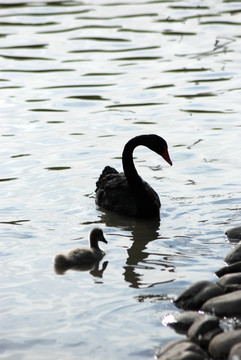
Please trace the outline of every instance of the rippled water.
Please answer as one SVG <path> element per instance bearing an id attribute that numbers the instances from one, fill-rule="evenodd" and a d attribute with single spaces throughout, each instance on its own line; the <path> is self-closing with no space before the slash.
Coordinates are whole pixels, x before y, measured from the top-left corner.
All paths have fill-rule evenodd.
<path id="1" fill-rule="evenodd" d="M 241 2 L 233 0 L 219 1 L 180 1 L 36 1 L 2 1 L 0 5 L 0 50 L 1 162 L 0 185 L 1 330 L 0 351 L 2 359 L 151 359 L 157 348 L 178 335 L 163 326 L 160 318 L 176 310 L 171 300 L 189 284 L 200 279 L 215 280 L 213 272 L 223 265 L 222 260 L 231 247 L 224 235 L 226 229 L 240 224 L 241 202 L 240 179 L 240 142 Z M 94 199 L 95 182 L 106 163 L 121 170 L 121 155 L 123 146 L 131 137 L 143 133 L 157 133 L 167 140 L 173 168 L 148 150 L 141 148 L 135 151 L 137 170 L 158 192 L 162 202 L 161 221 L 139 221 L 103 213 L 96 207 Z M 89 231 L 97 224 L 104 230 L 109 245 L 102 246 L 108 254 L 98 267 L 85 272 L 69 271 L 61 275 L 55 273 L 52 260 L 56 254 L 86 244 Z"/>

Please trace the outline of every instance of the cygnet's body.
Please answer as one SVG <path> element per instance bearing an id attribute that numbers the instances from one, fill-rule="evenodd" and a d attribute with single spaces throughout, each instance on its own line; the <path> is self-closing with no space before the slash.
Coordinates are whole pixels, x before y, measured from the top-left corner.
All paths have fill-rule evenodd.
<path id="1" fill-rule="evenodd" d="M 101 241 L 107 244 L 107 242 L 103 234 L 102 230 L 98 228 L 94 228 L 90 233 L 89 244 L 90 242 L 90 246 L 88 249 L 87 247 L 77 248 L 70 251 L 65 255 L 61 254 L 56 255 L 54 260 L 55 266 L 64 266 L 68 267 L 81 265 L 93 263 L 101 260 L 105 256 L 105 252 L 99 248 L 98 242 Z"/>

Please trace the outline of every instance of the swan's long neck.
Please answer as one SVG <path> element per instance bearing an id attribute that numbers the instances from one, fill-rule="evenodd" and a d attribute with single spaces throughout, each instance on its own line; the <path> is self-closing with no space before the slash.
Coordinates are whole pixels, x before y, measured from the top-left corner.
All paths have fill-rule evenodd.
<path id="1" fill-rule="evenodd" d="M 148 184 L 144 185 L 144 184 L 135 167 L 133 160 L 133 152 L 135 148 L 139 145 L 145 145 L 144 141 L 140 138 L 133 138 L 125 145 L 122 156 L 123 169 L 128 183 L 135 198 L 136 202 L 136 215 L 141 217 L 152 216 L 158 215 L 159 213 L 160 203 L 157 195 L 157 200 L 153 195 L 154 191 L 151 187 L 147 188 Z"/>
<path id="2" fill-rule="evenodd" d="M 133 152 L 136 147 L 141 144 L 136 143 L 135 138 L 129 141 L 125 146 L 122 155 L 122 160 L 123 168 L 126 178 L 127 181 L 134 193 L 141 188 L 143 191 L 144 189 L 141 179 L 135 167 L 133 160 Z"/>

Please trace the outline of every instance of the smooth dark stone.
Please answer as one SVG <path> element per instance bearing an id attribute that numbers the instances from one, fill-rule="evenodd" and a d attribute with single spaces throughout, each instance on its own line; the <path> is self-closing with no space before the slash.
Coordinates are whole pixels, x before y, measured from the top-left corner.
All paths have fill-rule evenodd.
<path id="1" fill-rule="evenodd" d="M 220 327 L 219 324 L 219 320 L 220 319 L 215 316 L 213 316 L 205 314 L 204 316 L 198 319 L 193 323 L 189 329 L 187 334 L 188 338 L 199 345 L 206 350 L 208 347 L 209 343 L 214 336 L 223 331 Z"/>
<path id="2" fill-rule="evenodd" d="M 157 355 L 157 359 L 160 360 L 208 360 L 209 358 L 205 352 L 197 345 L 190 341 L 186 340 L 179 340 L 177 341 L 173 341 L 167 344 L 162 348 L 160 353 Z"/>
<path id="3" fill-rule="evenodd" d="M 235 227 L 230 229 L 225 232 L 225 234 L 228 238 L 229 240 L 234 241 L 240 241 L 241 239 L 241 226 L 237 227 Z"/>
<path id="4" fill-rule="evenodd" d="M 215 359 L 227 359 L 227 358 L 232 347 L 236 344 L 241 342 L 241 330 L 235 330 L 228 332 L 222 333 L 214 337 L 210 342 L 208 350 L 211 356 Z"/>
<path id="5" fill-rule="evenodd" d="M 219 277 L 220 277 L 226 274 L 231 273 L 241 272 L 241 261 L 240 261 L 238 262 L 237 262 L 233 264 L 226 266 L 225 266 L 221 268 L 217 271 L 216 272 L 215 274 Z"/>
<path id="6" fill-rule="evenodd" d="M 228 359 L 229 360 L 241 360 L 241 343 L 238 343 L 233 346 L 232 347 L 229 354 Z"/>
<path id="7" fill-rule="evenodd" d="M 215 297 L 205 302 L 201 309 L 205 312 L 210 312 L 208 313 L 214 314 L 221 317 L 224 316 L 231 317 L 236 316 L 240 316 L 241 314 L 241 290 L 233 292 L 227 294 Z"/>
<path id="8" fill-rule="evenodd" d="M 239 242 L 227 255 L 224 260 L 226 263 L 231 264 L 241 261 L 241 242 Z"/>
<path id="9" fill-rule="evenodd" d="M 220 295 L 224 293 L 224 290 L 217 285 L 211 282 L 207 281 L 200 281 L 193 284 L 183 291 L 174 302 L 177 307 L 182 308 L 186 310 L 199 310 L 204 303 L 209 299 Z"/>
<path id="10" fill-rule="evenodd" d="M 203 317 L 205 315 L 194 311 L 186 311 L 176 314 L 173 315 L 174 319 L 174 321 L 168 323 L 169 326 L 175 329 L 176 332 L 180 334 L 186 334 L 190 326 L 198 319 Z"/>
<path id="11" fill-rule="evenodd" d="M 237 272 L 239 273 L 235 273 L 227 274 L 223 276 L 217 281 L 217 285 L 218 285 L 228 291 L 233 291 L 241 289 L 241 272 Z"/>

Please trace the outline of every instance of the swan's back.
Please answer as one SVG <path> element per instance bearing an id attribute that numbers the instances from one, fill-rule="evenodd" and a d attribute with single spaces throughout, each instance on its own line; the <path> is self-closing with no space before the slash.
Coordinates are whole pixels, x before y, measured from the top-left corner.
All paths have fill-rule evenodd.
<path id="1" fill-rule="evenodd" d="M 96 184 L 96 201 L 97 205 L 105 209 L 119 213 L 129 215 L 134 216 L 136 212 L 136 208 L 135 201 L 133 194 L 126 180 L 124 173 L 118 173 L 113 167 L 106 166 L 100 176 Z M 126 198 L 128 196 L 129 201 L 127 203 Z"/>

